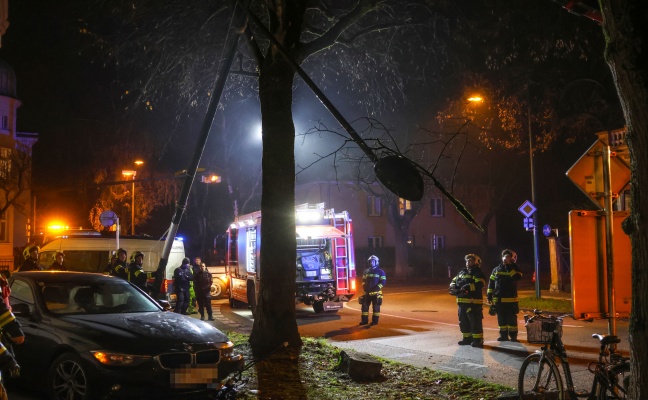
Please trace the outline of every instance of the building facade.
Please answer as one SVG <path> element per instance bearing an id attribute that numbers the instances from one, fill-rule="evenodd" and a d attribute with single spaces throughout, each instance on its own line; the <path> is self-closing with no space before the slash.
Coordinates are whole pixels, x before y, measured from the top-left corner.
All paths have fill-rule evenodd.
<path id="1" fill-rule="evenodd" d="M 407 248 L 408 276 L 431 278 L 444 278 L 464 267 L 463 255 L 467 253 L 480 253 L 496 246 L 496 220 L 492 220 L 486 228 L 488 235 L 484 235 L 465 220 L 448 200 L 437 191 L 430 191 L 418 205 L 385 193 L 378 187 L 364 189 L 356 182 L 319 181 L 301 184 L 296 187 L 296 204 L 325 202 L 327 208 L 333 208 L 337 211 L 348 211 L 353 221 L 353 229 L 356 252 L 356 265 L 361 269 L 367 256 L 374 253 L 386 261 L 380 264 L 389 269 L 394 263 L 397 240 L 405 240 Z M 482 198 L 469 195 L 489 188 L 485 187 L 460 187 L 454 192 L 478 220 L 488 210 Z M 399 215 L 414 209 L 418 211 L 411 221 L 405 236 L 399 234 L 394 227 L 394 219 L 389 217 L 390 207 L 396 207 L 396 201 Z"/>
<path id="2" fill-rule="evenodd" d="M 0 59 L 0 211 L 0 269 L 12 269 L 20 257 L 20 252 L 14 250 L 18 247 L 24 247 L 29 241 L 29 225 L 31 210 L 31 160 L 32 148 L 38 139 L 38 134 L 17 132 L 16 127 L 17 111 L 21 104 L 16 95 L 16 78 L 14 70 L 4 61 Z"/>

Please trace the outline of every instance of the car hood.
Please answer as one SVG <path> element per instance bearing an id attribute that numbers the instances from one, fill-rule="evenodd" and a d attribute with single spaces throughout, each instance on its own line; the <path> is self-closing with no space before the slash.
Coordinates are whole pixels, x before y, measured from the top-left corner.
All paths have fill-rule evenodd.
<path id="1" fill-rule="evenodd" d="M 77 315 L 61 317 L 60 321 L 65 323 L 65 329 L 74 336 L 86 338 L 106 349 L 111 349 L 138 354 L 156 354 L 161 351 L 181 350 L 185 348 L 184 344 L 214 343 L 228 342 L 227 336 L 217 329 L 209 324 L 190 317 L 170 312 L 148 312 L 146 313 L 110 314 L 90 315 Z"/>

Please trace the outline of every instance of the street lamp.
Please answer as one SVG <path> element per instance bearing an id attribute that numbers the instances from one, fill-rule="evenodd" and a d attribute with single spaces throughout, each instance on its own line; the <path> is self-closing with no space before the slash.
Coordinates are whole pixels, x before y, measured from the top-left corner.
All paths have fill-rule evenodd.
<path id="1" fill-rule="evenodd" d="M 122 175 L 126 178 L 132 179 L 132 188 L 131 195 L 132 199 L 131 208 L 131 235 L 135 236 L 135 180 L 134 182 L 137 172 L 138 171 L 132 170 L 122 170 Z"/>
<path id="2" fill-rule="evenodd" d="M 537 207 L 535 185 L 535 181 L 533 153 L 533 138 L 532 129 L 531 108 L 529 103 L 527 106 L 528 127 L 529 145 L 530 176 L 531 192 L 531 203 Z M 539 267 L 538 252 L 538 245 L 537 212 L 534 212 L 532 216 L 533 222 L 533 236 L 534 258 L 535 288 L 536 298 L 541 299 Z M 471 103 L 482 103 L 484 100 L 480 95 L 474 95 L 467 99 Z"/>

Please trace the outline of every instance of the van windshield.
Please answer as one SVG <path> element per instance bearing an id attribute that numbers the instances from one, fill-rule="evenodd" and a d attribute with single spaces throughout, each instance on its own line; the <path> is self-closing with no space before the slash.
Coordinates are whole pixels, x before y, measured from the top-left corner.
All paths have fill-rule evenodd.
<path id="1" fill-rule="evenodd" d="M 97 273 L 103 273 L 108 263 L 109 251 L 89 250 L 80 250 L 76 251 L 72 250 L 65 250 L 64 266 L 70 271 L 88 272 Z M 45 251 L 41 253 L 39 262 L 45 270 L 54 262 L 54 258 L 55 251 Z"/>

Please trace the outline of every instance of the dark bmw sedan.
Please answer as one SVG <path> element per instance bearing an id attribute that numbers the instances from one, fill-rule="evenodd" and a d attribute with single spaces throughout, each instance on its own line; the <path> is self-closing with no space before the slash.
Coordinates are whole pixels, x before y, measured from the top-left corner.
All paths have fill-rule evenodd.
<path id="1" fill-rule="evenodd" d="M 15 315 L 20 322 L 26 337 L 25 343 L 14 348 L 24 382 L 43 388 L 53 399 L 94 399 L 106 397 L 164 398 L 173 396 L 187 397 L 191 395 L 206 396 L 220 387 L 220 383 L 226 376 L 242 367 L 243 358 L 233 353 L 233 345 L 223 333 L 208 323 L 186 316 L 166 311 L 156 302 L 129 282 L 113 277 L 97 274 L 70 272 L 18 272 L 11 276 L 11 304 Z"/>

